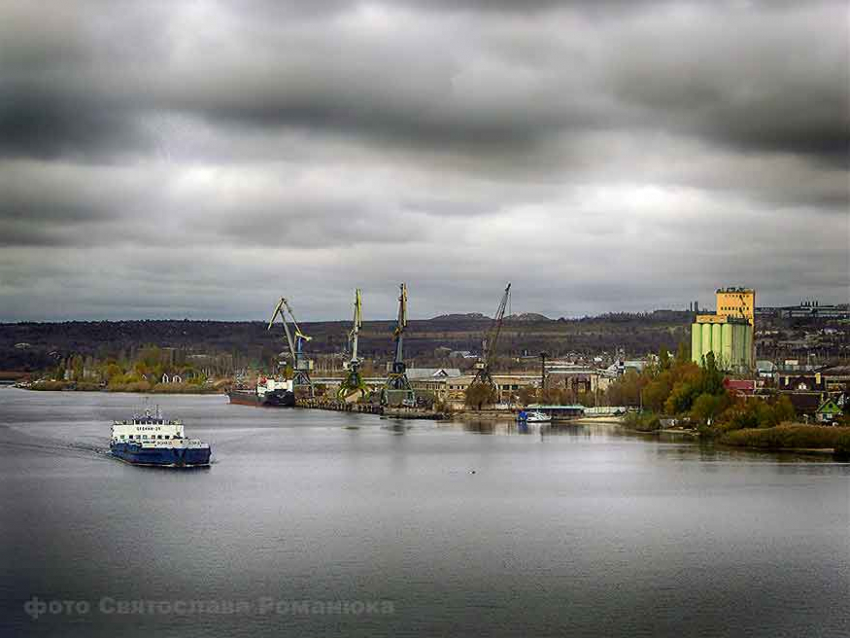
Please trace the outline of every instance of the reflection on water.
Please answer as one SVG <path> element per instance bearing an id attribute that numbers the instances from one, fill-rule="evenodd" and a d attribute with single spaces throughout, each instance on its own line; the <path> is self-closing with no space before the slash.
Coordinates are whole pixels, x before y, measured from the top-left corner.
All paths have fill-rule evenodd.
<path id="1" fill-rule="evenodd" d="M 22 392 L 0 388 L 0 635 L 178 635 L 305 636 L 345 634 L 369 636 L 430 635 L 629 636 L 850 635 L 846 603 L 850 575 L 850 467 L 823 459 L 725 449 L 679 437 L 633 435 L 611 426 L 568 424 L 523 428 L 512 422 L 398 422 L 367 415 L 230 406 L 223 397 L 161 397 L 165 414 L 183 419 L 190 434 L 212 443 L 215 465 L 205 472 L 146 471 L 110 460 L 104 453 L 111 419 L 127 417 L 137 400 L 127 395 Z M 76 619 L 48 615 L 34 622 L 22 610 L 30 597 L 96 601 L 103 597 L 152 600 L 392 600 L 392 615 L 199 614 L 184 616 L 94 614 Z"/>

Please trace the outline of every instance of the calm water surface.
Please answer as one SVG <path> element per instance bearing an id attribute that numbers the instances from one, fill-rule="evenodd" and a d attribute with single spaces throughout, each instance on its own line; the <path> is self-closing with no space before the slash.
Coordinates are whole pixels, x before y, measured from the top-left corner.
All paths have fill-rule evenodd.
<path id="1" fill-rule="evenodd" d="M 607 426 L 563 427 L 554 432 L 522 434 L 506 426 L 390 422 L 373 416 L 230 406 L 224 397 L 159 397 L 167 416 L 183 418 L 189 434 L 212 442 L 215 463 L 209 470 L 175 471 L 131 467 L 105 457 L 111 419 L 128 417 L 140 400 L 132 395 L 38 393 L 0 387 L 0 636 L 315 636 L 341 633 L 366 636 L 511 635 L 540 636 L 850 636 L 850 466 L 816 459 L 714 450 L 691 443 L 632 437 Z M 149 613 L 118 614 L 118 601 L 205 601 L 241 603 L 239 613 L 170 613 L 166 605 Z M 44 601 L 86 601 L 88 613 L 27 615 L 24 604 L 35 596 Z M 346 601 L 350 613 L 304 613 L 304 600 L 321 607 L 329 601 Z M 380 601 L 381 607 L 367 614 L 362 605 Z"/>

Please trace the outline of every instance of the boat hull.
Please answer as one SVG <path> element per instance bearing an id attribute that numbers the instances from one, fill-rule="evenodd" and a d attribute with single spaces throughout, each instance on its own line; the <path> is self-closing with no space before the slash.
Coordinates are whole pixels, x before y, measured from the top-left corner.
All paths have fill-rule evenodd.
<path id="1" fill-rule="evenodd" d="M 551 422 L 551 417 L 544 413 L 535 411 L 535 412 L 520 411 L 517 417 L 517 422 L 525 424 L 547 424 Z"/>
<path id="2" fill-rule="evenodd" d="M 263 395 L 259 395 L 254 391 L 248 391 L 232 390 L 227 393 L 231 404 L 248 405 L 263 407 L 291 407 L 295 406 L 295 396 L 293 392 L 286 390 L 275 390 L 267 392 Z"/>
<path id="3" fill-rule="evenodd" d="M 211 450 L 209 446 L 184 448 L 170 448 L 146 447 L 134 444 L 118 443 L 113 443 L 110 448 L 112 455 L 117 458 L 133 465 L 168 467 L 204 467 L 210 465 Z"/>

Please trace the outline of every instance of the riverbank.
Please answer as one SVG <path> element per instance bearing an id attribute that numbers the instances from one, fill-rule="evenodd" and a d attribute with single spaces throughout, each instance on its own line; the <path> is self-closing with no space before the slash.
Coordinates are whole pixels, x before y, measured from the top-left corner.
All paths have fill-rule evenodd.
<path id="1" fill-rule="evenodd" d="M 26 378 L 29 373 L 25 371 L 5 370 L 0 370 L 0 381 L 9 382 L 16 382 L 22 379 Z"/>
<path id="2" fill-rule="evenodd" d="M 601 416 L 603 417 L 582 417 L 573 419 L 568 423 L 579 425 L 612 425 L 621 427 L 625 427 L 623 418 L 621 417 Z"/>
<path id="3" fill-rule="evenodd" d="M 29 384 L 15 384 L 19 388 L 32 391 L 88 392 L 125 392 L 143 394 L 170 394 L 183 395 L 192 394 L 196 395 L 219 394 L 224 393 L 224 386 L 217 384 L 206 386 L 184 383 L 158 384 L 152 385 L 145 382 L 104 386 L 96 383 L 57 381 L 42 381 Z"/>
<path id="4" fill-rule="evenodd" d="M 477 421 L 484 420 L 507 421 L 516 421 L 516 412 L 512 410 L 492 410 L 484 409 L 478 410 L 464 409 L 462 410 L 453 410 L 445 414 L 448 419 L 456 419 L 462 421 Z"/>
<path id="5" fill-rule="evenodd" d="M 837 458 L 850 460 L 850 427 L 836 427 L 794 424 L 788 424 L 770 428 L 744 429 L 726 432 L 719 437 L 718 442 L 724 445 L 753 448 L 764 450 L 810 452 L 823 454 L 832 452 Z"/>
<path id="6" fill-rule="evenodd" d="M 694 439 L 705 438 L 713 439 L 721 445 L 779 452 L 793 452 L 803 454 L 821 456 L 831 456 L 840 461 L 850 461 L 850 427 L 836 427 L 817 425 L 795 424 L 786 424 L 769 428 L 742 429 L 723 432 L 708 430 L 700 431 L 696 429 L 645 427 L 647 422 L 624 418 L 585 419 L 578 419 L 573 423 L 586 425 L 597 423 L 606 423 L 618 425 L 626 431 L 638 434 L 672 435 L 687 436 Z"/>

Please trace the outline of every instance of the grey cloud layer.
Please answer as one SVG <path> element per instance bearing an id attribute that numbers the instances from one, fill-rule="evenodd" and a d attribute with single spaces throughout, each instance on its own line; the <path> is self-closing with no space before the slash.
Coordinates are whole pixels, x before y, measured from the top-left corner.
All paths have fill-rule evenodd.
<path id="1" fill-rule="evenodd" d="M 595 21 L 580 11 L 555 11 L 520 19 L 502 14 L 412 12 L 405 9 L 367 10 L 367 5 L 338 5 L 330 18 L 289 16 L 274 23 L 252 21 L 247 10 L 240 14 L 176 3 L 173 16 L 162 10 L 139 23 L 122 2 L 104 11 L 68 11 L 43 22 L 29 15 L 6 21 L 3 43 L 3 140 L 7 154 L 96 152 L 109 140 L 117 151 L 135 143 L 147 152 L 137 121 L 146 113 L 174 111 L 261 127 L 282 126 L 347 132 L 372 140 L 435 146 L 506 147 L 521 152 L 555 134 L 592 129 L 668 129 L 740 148 L 847 157 L 847 79 L 848 40 L 839 5 L 806 5 L 781 11 L 714 11 L 698 4 L 686 11 L 674 4 L 649 5 L 655 10 Z M 27 26 L 35 31 L 32 38 L 21 37 Z"/>
<path id="2" fill-rule="evenodd" d="M 800 282 L 830 298 L 846 296 L 850 150 L 846 5 L 840 2 L 608 2 L 314 3 L 103 3 L 75 0 L 45 12 L 30 2 L 0 3 L 0 246 L 18 257 L 0 262 L 0 296 L 19 318 L 52 316 L 46 292 L 57 280 L 90 286 L 88 307 L 110 316 L 122 316 L 124 290 L 138 286 L 132 313 L 142 316 L 181 296 L 180 312 L 257 313 L 261 304 L 216 306 L 210 299 L 246 282 L 236 271 L 255 258 L 271 270 L 304 273 L 287 281 L 317 314 L 329 307 L 312 285 L 348 288 L 365 280 L 390 282 L 403 272 L 420 281 L 431 306 L 449 278 L 460 299 L 476 300 L 478 288 L 528 266 L 541 274 L 527 280 L 528 299 L 551 313 L 614 309 L 606 299 L 620 299 L 623 271 L 654 281 L 646 290 L 661 302 L 727 282 L 732 263 L 781 302 L 809 293 Z M 660 241 L 681 247 L 670 257 L 694 263 L 689 282 L 653 264 L 667 252 Z M 87 252 L 107 261 L 132 254 L 141 262 L 112 272 L 93 271 L 84 259 L 67 259 Z M 53 248 L 67 270 L 35 269 L 27 255 L 32 248 Z M 146 284 L 171 263 L 171 251 L 190 253 L 200 272 L 181 262 L 160 289 Z M 813 271 L 793 278 L 781 263 L 787 258 Z M 794 229 L 794 237 L 768 232 L 771 243 L 757 241 L 765 229 Z M 618 255 L 609 272 L 599 272 L 599 255 Z M 85 315 L 86 307 L 70 305 L 69 314 Z"/>

